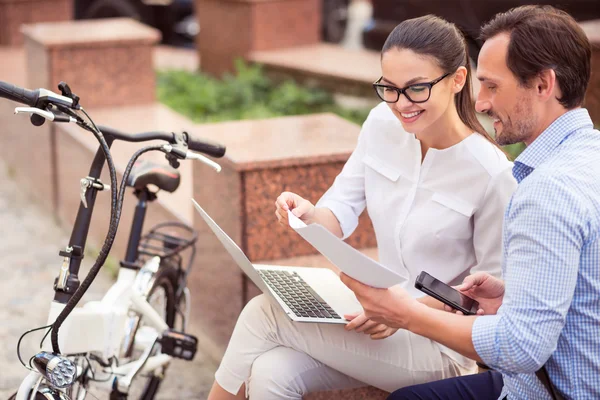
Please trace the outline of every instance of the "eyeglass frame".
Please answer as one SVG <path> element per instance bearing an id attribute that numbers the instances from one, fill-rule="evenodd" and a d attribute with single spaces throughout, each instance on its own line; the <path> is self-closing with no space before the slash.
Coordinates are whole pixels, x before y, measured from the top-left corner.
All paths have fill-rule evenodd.
<path id="1" fill-rule="evenodd" d="M 446 73 L 440 77 L 429 82 L 411 84 L 403 88 L 399 88 L 389 85 L 382 84 L 379 82 L 383 79 L 383 75 L 376 81 L 372 85 L 378 97 L 383 101 L 389 104 L 393 104 L 398 102 L 402 94 L 412 103 L 419 104 L 427 102 L 430 99 L 433 86 L 435 85 L 451 74 L 452 73 Z M 426 100 L 420 101 L 413 101 L 410 96 L 405 92 L 410 88 L 415 86 L 424 86 L 429 88 L 429 94 Z M 395 90 L 397 94 L 397 99 L 394 101 L 388 101 L 382 98 L 377 89 L 379 87 L 381 87 Z"/>

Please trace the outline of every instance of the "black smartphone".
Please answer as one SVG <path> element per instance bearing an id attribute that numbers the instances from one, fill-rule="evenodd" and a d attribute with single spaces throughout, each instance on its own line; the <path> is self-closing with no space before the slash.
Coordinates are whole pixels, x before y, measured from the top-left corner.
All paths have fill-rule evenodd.
<path id="1" fill-rule="evenodd" d="M 462 312 L 467 315 L 476 315 L 479 306 L 478 302 L 446 284 L 433 277 L 424 271 L 422 271 L 417 278 L 415 282 L 415 287 L 419 290 L 448 305 L 453 308 Z"/>

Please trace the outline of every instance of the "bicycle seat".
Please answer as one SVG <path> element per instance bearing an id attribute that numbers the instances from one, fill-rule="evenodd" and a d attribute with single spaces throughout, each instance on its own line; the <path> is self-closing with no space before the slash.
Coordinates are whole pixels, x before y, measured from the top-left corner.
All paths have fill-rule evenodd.
<path id="1" fill-rule="evenodd" d="M 137 160 L 132 169 L 127 182 L 127 186 L 137 189 L 142 189 L 151 184 L 156 186 L 160 189 L 169 192 L 174 192 L 180 184 L 180 173 L 175 169 L 169 166 L 142 160 Z"/>

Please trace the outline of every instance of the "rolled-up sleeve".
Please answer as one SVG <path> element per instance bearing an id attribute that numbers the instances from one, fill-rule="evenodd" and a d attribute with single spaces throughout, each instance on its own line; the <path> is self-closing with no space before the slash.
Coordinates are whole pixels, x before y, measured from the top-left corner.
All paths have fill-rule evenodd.
<path id="1" fill-rule="evenodd" d="M 342 230 L 344 239 L 351 235 L 358 226 L 359 217 L 366 207 L 365 186 L 365 168 L 362 160 L 365 153 L 365 137 L 369 124 L 369 118 L 364 124 L 358 139 L 358 144 L 332 185 L 316 204 L 317 207 L 327 208 L 331 210 L 338 220 Z"/>
<path id="2" fill-rule="evenodd" d="M 486 364 L 506 374 L 533 373 L 543 366 L 556 348 L 573 296 L 577 279 L 580 256 L 586 234 L 588 216 L 585 200 L 579 197 L 572 187 L 559 179 L 537 179 L 530 176 L 526 185 L 522 185 L 513 198 L 506 215 L 505 250 L 506 256 L 504 274 L 506 290 L 502 305 L 496 315 L 479 317 L 473 325 L 472 339 L 475 350 Z"/>

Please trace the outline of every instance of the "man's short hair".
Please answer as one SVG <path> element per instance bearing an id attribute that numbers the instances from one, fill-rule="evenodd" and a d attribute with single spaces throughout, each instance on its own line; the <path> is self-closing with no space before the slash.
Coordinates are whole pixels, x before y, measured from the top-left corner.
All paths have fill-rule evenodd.
<path id="1" fill-rule="evenodd" d="M 480 39 L 485 41 L 501 33 L 506 33 L 510 35 L 510 40 L 506 61 L 508 67 L 517 78 L 522 86 L 528 86 L 531 79 L 539 75 L 542 71 L 550 69 L 554 70 L 562 95 L 558 100 L 567 109 L 575 108 L 583 103 L 591 72 L 591 46 L 585 33 L 574 19 L 568 14 L 551 6 L 538 6 L 517 7 L 503 13 L 498 14 L 482 28 Z"/>

